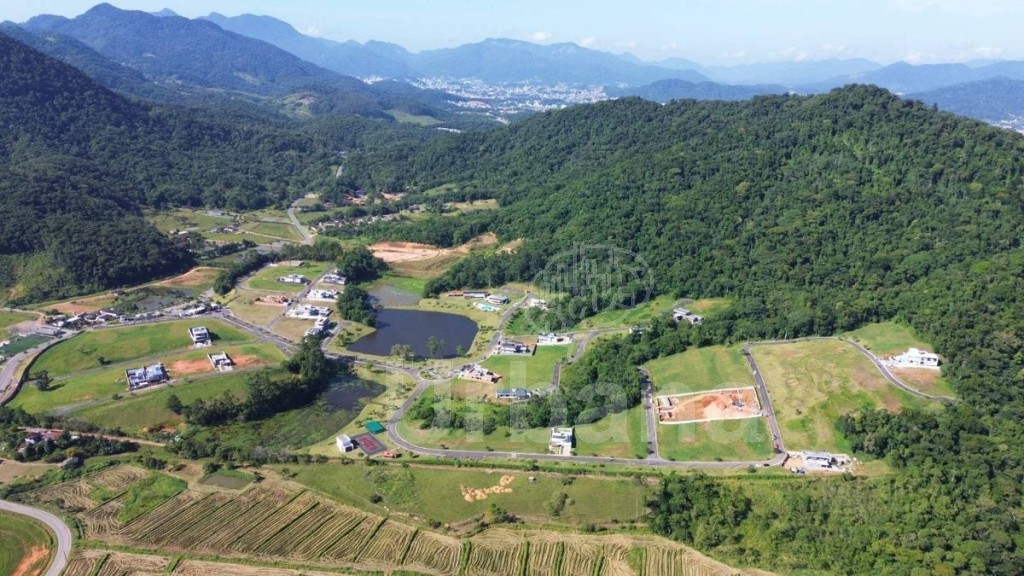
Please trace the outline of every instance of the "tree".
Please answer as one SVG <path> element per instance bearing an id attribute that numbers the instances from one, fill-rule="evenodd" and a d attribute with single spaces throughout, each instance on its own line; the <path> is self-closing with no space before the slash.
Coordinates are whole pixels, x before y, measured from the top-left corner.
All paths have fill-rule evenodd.
<path id="1" fill-rule="evenodd" d="M 370 326 L 374 326 L 376 316 L 375 311 L 370 302 L 369 294 L 361 287 L 357 285 L 348 285 L 338 298 L 337 308 L 340 316 L 343 319 L 360 323 Z"/>
<path id="2" fill-rule="evenodd" d="M 173 393 L 168 396 L 166 403 L 166 407 L 173 413 L 178 415 L 182 414 L 184 406 L 180 399 L 176 394 Z"/>
<path id="3" fill-rule="evenodd" d="M 464 347 L 461 345 L 457 345 L 455 348 L 455 353 L 457 357 L 461 357 L 465 355 L 466 351 Z"/>
<path id="4" fill-rule="evenodd" d="M 415 359 L 415 353 L 412 348 L 412 347 L 407 344 L 396 344 L 392 346 L 390 354 L 403 360 L 408 361 Z"/>
<path id="5" fill-rule="evenodd" d="M 36 388 L 41 392 L 45 392 L 49 390 L 52 380 L 47 371 L 44 370 L 39 372 L 36 376 L 35 383 Z"/>
<path id="6" fill-rule="evenodd" d="M 345 252 L 338 262 L 339 273 L 345 276 L 349 283 L 362 283 L 377 279 L 389 268 L 384 261 L 374 256 L 372 252 L 364 246 L 359 246 Z"/>
<path id="7" fill-rule="evenodd" d="M 432 335 L 428 339 L 427 344 L 428 354 L 433 358 L 439 358 L 442 354 L 445 347 L 445 340 Z"/>

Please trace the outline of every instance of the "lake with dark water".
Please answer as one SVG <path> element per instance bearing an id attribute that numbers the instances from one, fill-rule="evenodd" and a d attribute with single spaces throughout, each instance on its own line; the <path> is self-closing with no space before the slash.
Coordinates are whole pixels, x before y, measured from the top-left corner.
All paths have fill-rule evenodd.
<path id="1" fill-rule="evenodd" d="M 430 357 L 427 345 L 428 339 L 432 336 L 445 341 L 441 358 L 452 358 L 456 356 L 456 347 L 461 346 L 463 350 L 469 350 L 478 331 L 478 325 L 472 320 L 462 315 L 416 310 L 390 309 L 379 309 L 376 318 L 376 331 L 352 343 L 347 349 L 357 352 L 381 356 L 390 356 L 392 347 L 397 344 L 408 344 L 419 356 Z"/>

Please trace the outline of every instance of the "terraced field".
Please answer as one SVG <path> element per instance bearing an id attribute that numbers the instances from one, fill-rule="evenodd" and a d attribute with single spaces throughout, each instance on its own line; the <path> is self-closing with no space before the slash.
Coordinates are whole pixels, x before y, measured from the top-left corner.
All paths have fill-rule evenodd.
<path id="1" fill-rule="evenodd" d="M 140 498 L 139 490 L 161 476 L 132 468 L 115 468 L 80 480 L 43 489 L 29 495 L 36 502 L 73 501 L 84 510 L 78 514 L 88 538 L 100 549 L 105 543 L 119 551 L 82 550 L 73 556 L 67 573 L 73 576 L 166 573 L 188 576 L 213 573 L 243 576 L 291 576 L 348 570 L 478 576 L 524 574 L 532 576 L 569 576 L 645 574 L 715 575 L 741 573 L 684 547 L 659 538 L 628 536 L 586 536 L 560 532 L 488 529 L 464 541 L 337 504 L 323 496 L 284 482 L 253 486 L 242 492 L 208 492 L 201 486 L 170 495 L 135 517 L 121 514 L 127 500 Z M 98 503 L 91 495 L 118 491 L 113 497 Z M 124 547 L 154 551 L 146 555 L 126 553 Z M 173 558 L 184 552 L 191 558 L 172 564 Z M 151 501 L 158 496 L 142 494 L 141 499 Z"/>

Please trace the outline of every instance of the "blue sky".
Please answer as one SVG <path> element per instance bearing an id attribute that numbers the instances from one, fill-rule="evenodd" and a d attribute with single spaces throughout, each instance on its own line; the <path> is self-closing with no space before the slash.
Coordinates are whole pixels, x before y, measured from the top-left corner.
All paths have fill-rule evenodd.
<path id="1" fill-rule="evenodd" d="M 120 8 L 154 11 L 167 7 L 184 16 L 195 17 L 214 11 L 230 16 L 245 13 L 270 15 L 288 22 L 304 33 L 340 40 L 383 40 L 398 43 L 413 51 L 454 46 L 493 37 L 511 37 L 544 43 L 571 42 L 611 52 L 630 52 L 648 61 L 680 56 L 706 64 L 736 64 L 764 61 L 783 61 L 862 57 L 885 63 L 901 60 L 920 63 L 996 58 L 1024 59 L 1024 0 L 205 0 L 110 0 Z M 76 16 L 96 4 L 98 0 L 5 0 L 0 7 L 0 20 L 24 21 L 34 15 L 46 13 Z"/>

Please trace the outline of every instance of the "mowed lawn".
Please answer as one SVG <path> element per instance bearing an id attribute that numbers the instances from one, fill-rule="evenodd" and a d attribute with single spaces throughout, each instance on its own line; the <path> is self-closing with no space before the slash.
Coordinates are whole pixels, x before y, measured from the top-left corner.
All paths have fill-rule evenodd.
<path id="1" fill-rule="evenodd" d="M 189 404 L 200 398 L 206 400 L 216 397 L 228 392 L 239 398 L 245 398 L 247 373 L 243 372 L 232 372 L 219 374 L 197 379 L 189 383 L 182 383 L 94 405 L 73 411 L 70 416 L 107 428 L 119 428 L 130 434 L 140 433 L 147 428 L 157 428 L 178 425 L 183 419 L 166 408 L 167 398 L 172 394 L 177 395 L 183 404 Z"/>
<path id="2" fill-rule="evenodd" d="M 111 399 L 115 395 L 129 395 L 124 370 L 133 365 L 126 363 L 70 376 L 54 381 L 49 390 L 42 392 L 32 385 L 24 385 L 11 404 L 33 413 L 48 412 L 62 407 L 73 406 L 81 403 Z M 207 353 L 226 351 L 237 363 L 253 366 L 278 364 L 285 357 L 273 344 L 253 343 L 238 345 L 187 350 L 160 356 L 151 362 L 163 362 L 170 377 L 176 380 L 201 377 L 205 374 L 215 374 L 208 361 Z M 154 393 L 138 391 L 140 395 Z"/>
<path id="3" fill-rule="evenodd" d="M 482 366 L 502 376 L 497 388 L 518 388 L 535 389 L 549 387 L 552 381 L 553 369 L 557 362 L 570 357 L 573 349 L 572 344 L 563 346 L 538 346 L 534 354 L 529 356 L 511 355 L 493 355 L 484 362 Z"/>
<path id="4" fill-rule="evenodd" d="M 751 370 L 743 356 L 741 347 L 712 346 L 703 348 L 690 349 L 682 353 L 653 360 L 643 366 L 649 371 L 657 395 L 705 391 L 724 388 L 749 387 L 755 384 Z"/>
<path id="5" fill-rule="evenodd" d="M 192 326 L 206 326 L 214 337 L 214 347 L 226 343 L 241 342 L 253 339 L 250 335 L 220 321 L 208 318 L 198 318 L 187 320 L 155 323 L 87 331 L 47 350 L 32 364 L 31 372 L 48 371 L 51 378 L 112 364 L 147 357 L 190 347 L 192 342 L 187 329 Z M 100 358 L 104 359 L 104 364 L 100 364 Z"/>
<path id="6" fill-rule="evenodd" d="M 607 523 L 641 518 L 645 513 L 644 502 L 649 489 L 632 479 L 576 477 L 567 482 L 564 476 L 529 472 L 390 465 L 385 466 L 287 465 L 288 471 L 295 474 L 294 480 L 324 493 L 342 502 L 379 513 L 387 510 L 445 522 L 459 522 L 480 516 L 494 503 L 515 515 L 537 524 L 548 521 L 563 523 Z M 507 485 L 509 493 L 490 494 L 487 499 L 467 501 L 461 490 L 482 489 L 497 486 L 503 475 L 514 478 Z M 557 493 L 565 493 L 570 501 L 560 518 L 550 517 L 544 503 Z M 372 504 L 369 498 L 378 493 L 384 499 L 378 504 Z"/>
<path id="7" fill-rule="evenodd" d="M 813 340 L 799 343 L 756 346 L 751 349 L 767 386 L 787 448 L 793 450 L 820 450 L 838 452 L 849 452 L 849 445 L 835 427 L 839 416 L 864 407 L 881 408 L 897 412 L 905 408 L 935 405 L 904 392 L 888 382 L 868 359 L 850 345 L 839 340 Z"/>
<path id="8" fill-rule="evenodd" d="M 51 560 L 54 546 L 53 537 L 44 525 L 23 516 L 0 511 L 0 574 L 10 575 L 19 574 L 43 574 Z"/>
<path id="9" fill-rule="evenodd" d="M 659 455 L 663 458 L 676 461 L 753 461 L 770 459 L 774 454 L 774 446 L 764 418 L 747 418 L 697 423 L 666 425 L 658 424 Z"/>
<path id="10" fill-rule="evenodd" d="M 268 265 L 256 273 L 245 283 L 244 287 L 254 290 L 260 290 L 277 292 L 298 293 L 305 289 L 310 284 L 290 284 L 278 282 L 277 278 L 295 274 L 303 275 L 311 282 L 315 281 L 317 277 L 325 273 L 332 264 L 324 263 L 307 262 L 300 266 Z"/>

